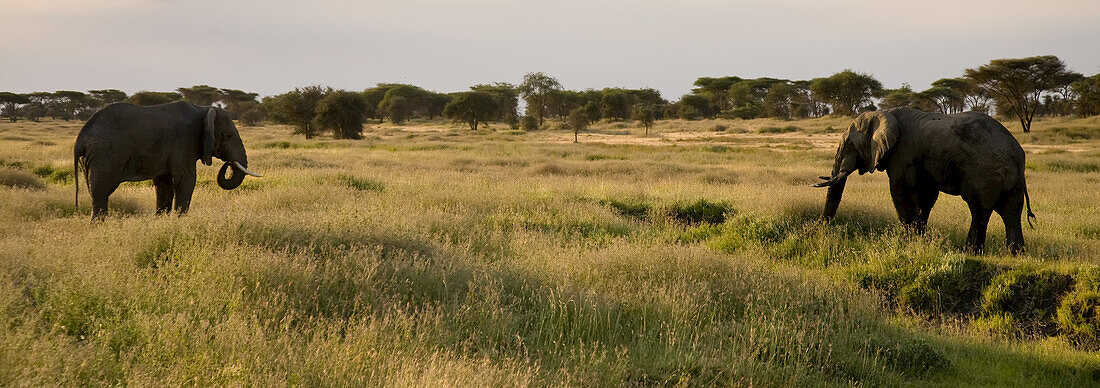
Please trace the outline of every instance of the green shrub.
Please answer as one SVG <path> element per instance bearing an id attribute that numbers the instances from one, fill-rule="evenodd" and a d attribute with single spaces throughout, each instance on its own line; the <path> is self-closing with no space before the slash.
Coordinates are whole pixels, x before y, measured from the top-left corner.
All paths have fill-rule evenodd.
<path id="1" fill-rule="evenodd" d="M 981 298 L 983 289 L 988 285 L 995 271 L 995 267 L 980 260 L 955 258 L 920 273 L 912 283 L 902 288 L 898 294 L 898 301 L 900 305 L 916 311 L 928 314 L 966 314 L 973 311 Z"/>
<path id="2" fill-rule="evenodd" d="M 674 203 L 668 206 L 663 210 L 669 220 L 683 224 L 698 224 L 703 223 L 716 224 L 720 224 L 724 222 L 727 215 L 733 210 L 730 204 L 723 202 L 712 202 L 705 199 L 700 199 L 693 202 L 680 202 Z"/>
<path id="3" fill-rule="evenodd" d="M 1016 322 L 1018 328 L 1027 333 L 1051 334 L 1055 327 L 1053 319 L 1061 297 L 1069 291 L 1073 284 L 1072 277 L 1049 270 L 1037 271 L 1027 268 L 1017 268 L 1004 273 L 996 277 L 984 294 L 982 309 L 987 315 L 1007 314 Z"/>
<path id="4" fill-rule="evenodd" d="M 1071 342 L 1080 347 L 1092 350 L 1100 349 L 1100 292 L 1079 290 L 1064 298 L 1057 311 L 1057 320 L 1060 328 Z"/>
<path id="5" fill-rule="evenodd" d="M 897 340 L 886 340 L 873 337 L 868 340 L 868 347 L 874 352 L 888 365 L 894 369 L 916 375 L 920 375 L 933 371 L 946 369 L 951 367 L 951 363 L 941 352 L 937 350 L 925 340 L 914 337 Z"/>
<path id="6" fill-rule="evenodd" d="M 1094 267 L 1080 270 L 1076 275 L 1076 281 L 1075 290 L 1064 298 L 1057 311 L 1057 320 L 1060 328 L 1070 342 L 1079 347 L 1090 350 L 1100 350 L 1100 267 Z"/>
<path id="7" fill-rule="evenodd" d="M 803 129 L 797 126 L 791 125 L 781 127 L 764 127 L 759 129 L 757 133 L 768 133 L 773 134 L 784 133 L 799 132 L 803 130 Z"/>
<path id="8" fill-rule="evenodd" d="M 363 178 L 341 173 L 337 175 L 337 180 L 346 186 L 361 191 L 381 191 L 384 189 L 384 185 L 380 182 L 371 179 Z"/>
<path id="9" fill-rule="evenodd" d="M 38 178 L 34 175 L 22 171 L 11 169 L 0 169 L 0 186 L 30 189 L 40 190 L 45 188 L 45 184 Z"/>
<path id="10" fill-rule="evenodd" d="M 520 128 L 525 131 L 531 131 L 538 130 L 538 121 L 535 117 L 528 115 L 523 117 L 520 121 Z"/>
<path id="11" fill-rule="evenodd" d="M 622 215 L 640 220 L 647 220 L 651 207 L 649 204 L 641 200 L 632 198 L 622 199 L 610 198 L 598 201 L 599 204 L 610 207 L 613 210 Z"/>

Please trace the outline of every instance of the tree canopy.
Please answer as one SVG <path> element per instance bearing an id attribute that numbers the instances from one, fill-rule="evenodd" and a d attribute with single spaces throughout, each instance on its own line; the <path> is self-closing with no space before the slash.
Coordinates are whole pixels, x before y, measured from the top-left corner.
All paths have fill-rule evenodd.
<path id="1" fill-rule="evenodd" d="M 1029 132 L 1032 122 L 1037 111 L 1042 93 L 1056 87 L 1069 73 L 1061 60 L 1052 55 L 1013 59 L 996 59 L 987 64 L 974 69 L 965 69 L 966 78 L 976 86 L 986 91 L 997 100 L 999 106 L 1018 118 L 1024 132 Z"/>
<path id="2" fill-rule="evenodd" d="M 500 116 L 501 107 L 498 103 L 493 93 L 477 90 L 455 93 L 443 110 L 443 115 L 454 120 L 468 124 L 471 130 L 477 130 L 480 123 L 492 120 Z"/>
<path id="3" fill-rule="evenodd" d="M 358 93 L 341 90 L 327 92 L 316 104 L 313 121 L 317 129 L 324 131 L 331 130 L 335 139 L 360 139 L 362 132 L 362 124 L 365 114 L 365 102 Z"/>

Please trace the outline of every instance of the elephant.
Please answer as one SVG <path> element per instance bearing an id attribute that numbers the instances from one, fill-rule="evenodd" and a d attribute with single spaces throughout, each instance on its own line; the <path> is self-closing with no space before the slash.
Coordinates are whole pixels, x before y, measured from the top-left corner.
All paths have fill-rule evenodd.
<path id="1" fill-rule="evenodd" d="M 836 152 L 831 175 L 819 177 L 824 180 L 813 187 L 828 187 L 822 219 L 832 219 L 838 208 L 848 176 L 857 170 L 861 174 L 885 171 L 889 179 L 891 195 L 900 223 L 923 234 L 931 210 L 941 192 L 962 197 L 969 207 L 971 222 L 965 245 L 966 251 L 980 254 L 984 246 L 988 221 L 994 210 L 1002 218 L 1006 231 L 1006 246 L 1014 256 L 1024 249 L 1021 221 L 1022 208 L 1026 202 L 1029 227 L 1034 218 L 1025 180 L 1025 154 L 1019 143 L 1002 124 L 986 114 L 971 112 L 945 115 L 903 107 L 880 111 L 864 112 L 858 116 L 844 133 Z"/>
<path id="2" fill-rule="evenodd" d="M 92 221 L 106 218 L 108 207 L 108 198 L 123 181 L 142 181 L 152 179 L 155 186 L 157 214 L 168 214 L 173 206 L 179 216 L 188 211 L 196 180 L 196 160 L 208 166 L 212 164 L 212 156 L 225 162 L 218 173 L 217 184 L 224 189 L 231 190 L 239 186 L 246 175 L 262 177 L 247 169 L 248 163 L 244 145 L 228 112 L 220 108 L 197 106 L 188 102 L 178 101 L 161 105 L 137 106 L 126 103 L 112 104 L 95 113 L 80 130 L 74 145 L 74 174 L 76 186 L 76 203 L 79 207 L 79 173 L 82 166 L 84 177 L 92 198 Z M 231 176 L 225 177 L 229 168 L 233 171 Z"/>

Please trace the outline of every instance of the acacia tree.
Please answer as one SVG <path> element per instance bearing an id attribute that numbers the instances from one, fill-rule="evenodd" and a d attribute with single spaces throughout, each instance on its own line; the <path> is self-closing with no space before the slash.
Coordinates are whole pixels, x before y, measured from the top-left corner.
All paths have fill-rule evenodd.
<path id="1" fill-rule="evenodd" d="M 20 104 L 27 104 L 31 102 L 29 98 L 26 95 L 9 92 L 0 92 L 0 112 L 12 122 L 16 122 L 18 119 L 18 109 Z"/>
<path id="2" fill-rule="evenodd" d="M 645 136 L 648 136 L 648 133 L 655 120 L 655 108 L 651 105 L 639 103 L 633 106 L 631 115 L 632 119 L 638 121 L 639 124 L 645 128 Z"/>
<path id="3" fill-rule="evenodd" d="M 365 89 L 360 95 L 366 103 L 366 117 L 376 119 L 384 120 L 384 116 L 379 109 L 381 101 L 383 100 L 388 90 L 398 85 L 396 84 L 383 84 L 381 83 L 372 88 Z"/>
<path id="4" fill-rule="evenodd" d="M 358 93 L 341 90 L 327 92 L 315 105 L 313 123 L 320 131 L 329 130 L 333 131 L 333 137 L 339 139 L 360 139 L 362 132 L 362 124 L 365 114 L 365 102 Z"/>
<path id="5" fill-rule="evenodd" d="M 49 107 L 52 116 L 66 120 L 70 120 L 74 118 L 86 118 L 91 116 L 93 103 L 87 94 L 77 91 L 56 91 Z"/>
<path id="6" fill-rule="evenodd" d="M 794 113 L 794 102 L 797 95 L 796 89 L 788 83 L 776 83 L 769 87 L 765 96 L 762 101 L 765 114 L 771 117 L 776 117 L 784 119 L 790 119 Z"/>
<path id="7" fill-rule="evenodd" d="M 626 93 L 623 89 L 605 89 L 600 100 L 599 106 L 602 117 L 618 120 L 623 120 L 629 117 L 631 113 L 631 100 L 630 95 Z M 595 121 L 598 117 L 588 117 Z"/>
<path id="8" fill-rule="evenodd" d="M 456 121 L 467 123 L 471 130 L 476 131 L 480 123 L 489 121 L 499 116 L 500 108 L 493 94 L 488 92 L 475 90 L 473 91 L 455 93 L 453 97 L 443 110 L 443 115 Z"/>
<path id="9" fill-rule="evenodd" d="M 579 142 L 579 132 L 587 128 L 589 120 L 583 107 L 579 107 L 570 111 L 567 119 L 567 123 L 574 133 L 574 141 L 575 143 Z"/>
<path id="10" fill-rule="evenodd" d="M 319 130 L 313 122 L 316 107 L 320 100 L 333 89 L 319 86 L 308 86 L 275 96 L 264 98 L 262 104 L 269 118 L 278 124 L 293 125 L 295 134 L 303 134 L 308 139 L 318 134 Z"/>
<path id="11" fill-rule="evenodd" d="M 922 109 L 928 111 L 935 111 L 943 114 L 956 113 L 962 110 L 960 106 L 965 99 L 952 90 L 941 86 L 934 86 L 915 94 L 916 101 L 916 105 Z"/>
<path id="12" fill-rule="evenodd" d="M 1045 92 L 1058 86 L 1058 81 L 1069 73 L 1061 60 L 1052 55 L 1014 59 L 996 59 L 975 69 L 965 70 L 966 78 L 978 87 L 986 91 L 998 100 L 998 107 L 1008 111 L 1001 114 L 1011 113 L 1018 119 L 1024 132 L 1030 132 L 1030 128 L 1040 102 L 1040 96 Z"/>
<path id="13" fill-rule="evenodd" d="M 232 117 L 237 118 L 241 115 L 244 109 L 242 105 L 250 102 L 255 104 L 258 93 L 251 93 L 240 90 L 232 89 L 219 89 L 219 99 L 225 107 L 226 111 L 230 113 Z"/>
<path id="14" fill-rule="evenodd" d="M 514 129 L 518 127 L 519 123 L 518 106 L 519 94 L 518 87 L 509 83 L 497 82 L 492 84 L 480 84 L 469 87 L 474 91 L 488 92 L 492 95 L 498 109 L 492 119 L 504 122 Z"/>
<path id="15" fill-rule="evenodd" d="M 533 116 L 537 119 L 540 126 L 543 125 L 551 103 L 551 95 L 562 90 L 562 86 L 557 79 L 541 72 L 524 74 L 523 80 L 518 88 L 519 92 L 526 104 L 527 115 Z"/>
<path id="16" fill-rule="evenodd" d="M 845 70 L 829 77 L 817 79 L 810 85 L 810 89 L 832 107 L 833 114 L 853 116 L 859 112 L 862 108 L 870 104 L 871 98 L 881 93 L 882 84 L 870 75 L 861 73 L 857 73 L 851 70 Z"/>
<path id="17" fill-rule="evenodd" d="M 731 108 L 731 102 L 729 96 L 729 92 L 732 86 L 742 81 L 742 78 L 734 76 L 727 76 L 725 77 L 700 77 L 694 83 L 695 88 L 692 89 L 692 94 L 702 97 L 710 102 L 710 106 L 700 110 L 700 113 L 712 111 L 718 112 Z M 697 109 L 701 108 L 696 106 Z"/>
<path id="18" fill-rule="evenodd" d="M 908 83 L 903 83 L 901 88 L 893 89 L 884 89 L 882 92 L 883 97 L 879 104 L 880 108 L 885 109 L 889 109 L 901 107 L 908 107 L 913 105 L 916 94 Z"/>
<path id="19" fill-rule="evenodd" d="M 1077 81 L 1072 84 L 1072 88 L 1077 96 L 1075 107 L 1076 113 L 1082 117 L 1096 115 L 1100 115 L 1100 73 Z"/>
<path id="20" fill-rule="evenodd" d="M 222 92 L 217 88 L 206 85 L 197 85 L 187 88 L 178 88 L 177 90 L 181 95 L 183 99 L 196 105 L 203 106 L 210 106 L 222 98 Z"/>
<path id="21" fill-rule="evenodd" d="M 104 89 L 102 90 L 88 90 L 89 93 L 96 104 L 96 109 L 101 109 L 111 104 L 121 102 L 129 96 L 125 92 L 115 89 Z"/>
<path id="22" fill-rule="evenodd" d="M 24 95 L 31 101 L 20 108 L 24 117 L 33 122 L 39 122 L 41 117 L 43 117 L 49 114 L 48 106 L 53 98 L 53 94 L 48 92 L 35 92 Z"/>
<path id="23" fill-rule="evenodd" d="M 181 100 L 182 96 L 178 93 L 174 92 L 162 92 L 140 91 L 123 100 L 125 102 L 140 106 L 145 106 L 162 104 L 171 102 Z"/>

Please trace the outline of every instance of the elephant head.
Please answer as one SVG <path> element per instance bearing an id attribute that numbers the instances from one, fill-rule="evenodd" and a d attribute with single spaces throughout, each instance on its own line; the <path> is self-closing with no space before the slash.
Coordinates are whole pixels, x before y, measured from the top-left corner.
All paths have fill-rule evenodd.
<path id="1" fill-rule="evenodd" d="M 212 157 L 217 157 L 225 162 L 218 173 L 217 182 L 220 187 L 227 190 L 236 189 L 242 182 L 246 174 L 256 177 L 263 177 L 247 169 L 248 162 L 244 146 L 239 134 L 228 112 L 216 107 L 210 107 L 206 112 L 202 134 L 202 154 L 201 159 L 204 164 L 208 166 L 212 164 Z M 226 176 L 227 171 L 232 167 L 232 175 Z"/>
<path id="2" fill-rule="evenodd" d="M 837 150 L 831 175 L 820 177 L 825 181 L 814 185 L 814 187 L 829 187 L 822 217 L 827 220 L 834 216 L 841 200 L 847 176 L 856 171 L 862 174 L 884 169 L 884 162 L 891 149 L 897 142 L 899 135 L 899 126 L 896 118 L 890 112 L 874 111 L 860 114 L 844 133 Z"/>

